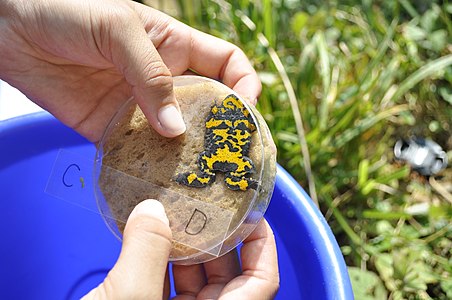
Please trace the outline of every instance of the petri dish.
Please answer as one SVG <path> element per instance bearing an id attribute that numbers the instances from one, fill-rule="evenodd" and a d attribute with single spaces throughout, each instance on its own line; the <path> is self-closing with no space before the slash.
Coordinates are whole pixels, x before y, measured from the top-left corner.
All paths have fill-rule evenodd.
<path id="1" fill-rule="evenodd" d="M 227 253 L 239 245 L 255 228 L 268 207 L 274 187 L 276 174 L 276 149 L 265 121 L 256 109 L 231 89 L 217 81 L 199 76 L 176 76 L 174 80 L 174 89 L 187 129 L 185 133 L 175 138 L 167 138 L 160 135 L 151 127 L 143 113 L 132 97 L 118 111 L 112 119 L 98 145 L 94 167 L 95 193 L 98 208 L 109 229 L 120 241 L 128 217 L 135 206 L 145 199 L 156 199 L 164 205 L 173 235 L 172 249 L 170 255 L 170 261 L 176 264 L 194 264 L 208 261 Z"/>

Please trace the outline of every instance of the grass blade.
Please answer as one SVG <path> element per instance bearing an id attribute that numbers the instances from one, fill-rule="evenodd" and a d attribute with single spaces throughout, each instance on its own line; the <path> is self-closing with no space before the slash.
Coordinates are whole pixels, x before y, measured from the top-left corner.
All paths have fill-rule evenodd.
<path id="1" fill-rule="evenodd" d="M 368 79 L 369 75 L 370 75 L 377 65 L 381 64 L 381 63 L 388 48 L 394 36 L 395 30 L 398 23 L 398 19 L 395 19 L 391 24 L 386 33 L 386 34 L 377 51 L 377 53 L 370 63 L 365 72 L 360 82 L 359 86 L 365 86 L 364 81 L 365 83 Z"/>
<path id="2" fill-rule="evenodd" d="M 278 55 L 274 49 L 268 45 L 269 43 L 265 36 L 261 33 L 258 33 L 258 39 L 261 44 L 266 47 L 269 54 L 277 70 L 280 75 L 288 95 L 292 110 L 296 126 L 300 144 L 302 153 L 306 176 L 307 176 L 309 188 L 309 193 L 311 198 L 318 207 L 319 205 L 315 185 L 314 178 L 312 174 L 311 163 L 309 151 L 306 140 L 306 137 L 304 129 L 300 110 L 299 109 L 297 100 L 296 95 L 287 73 Z"/>
<path id="3" fill-rule="evenodd" d="M 398 88 L 395 92 L 391 97 L 389 102 L 394 102 L 398 100 L 401 96 L 407 92 L 417 84 L 424 79 L 433 75 L 443 69 L 444 69 L 452 64 L 452 54 L 444 56 L 430 62 L 425 65 L 412 74 L 401 83 Z"/>
<path id="4" fill-rule="evenodd" d="M 390 108 L 385 111 L 381 112 L 376 115 L 368 117 L 360 121 L 358 125 L 345 131 L 334 140 L 334 146 L 339 148 L 343 146 L 362 133 L 366 131 L 376 124 L 382 120 L 406 110 L 408 110 L 408 105 L 399 105 L 394 107 Z"/>
<path id="5" fill-rule="evenodd" d="M 330 64 L 326 42 L 324 33 L 320 30 L 314 37 L 316 47 L 319 55 L 320 63 L 320 73 L 322 80 L 323 94 L 320 106 L 319 121 L 319 126 L 321 130 L 325 130 L 327 126 L 328 116 L 328 96 L 330 88 Z"/>

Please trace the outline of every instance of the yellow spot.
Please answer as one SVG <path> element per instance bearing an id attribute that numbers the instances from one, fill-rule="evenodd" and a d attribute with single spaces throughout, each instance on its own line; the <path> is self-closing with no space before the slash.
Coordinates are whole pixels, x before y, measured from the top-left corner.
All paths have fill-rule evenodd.
<path id="1" fill-rule="evenodd" d="M 187 176 L 187 180 L 188 184 L 192 184 L 195 181 L 197 181 L 201 183 L 201 184 L 205 184 L 209 183 L 211 179 L 208 177 L 200 177 L 195 174 L 196 173 L 191 173 Z"/>
<path id="2" fill-rule="evenodd" d="M 238 182 L 233 182 L 231 178 L 226 178 L 226 182 L 230 185 L 234 186 L 238 186 L 240 190 L 246 191 L 248 186 L 248 182 L 246 180 L 242 179 Z"/>
<path id="3" fill-rule="evenodd" d="M 198 179 L 197 177 L 198 181 L 202 183 L 202 184 L 206 184 L 210 182 L 210 178 L 208 177 L 202 178 L 198 177 Z"/>
<path id="4" fill-rule="evenodd" d="M 239 183 L 239 185 L 240 189 L 245 191 L 246 190 L 248 186 L 248 182 L 247 181 L 242 179 Z"/>
<path id="5" fill-rule="evenodd" d="M 243 109 L 244 107 L 242 102 L 234 95 L 230 95 L 224 99 L 223 102 L 223 106 L 230 109 Z"/>
<path id="6" fill-rule="evenodd" d="M 203 158 L 207 163 L 207 168 L 212 169 L 215 162 L 228 163 L 232 163 L 237 165 L 236 172 L 244 172 L 247 168 L 251 170 L 251 166 L 250 162 L 243 159 L 241 152 L 231 152 L 229 148 L 225 147 L 226 148 L 221 148 L 217 149 L 216 154 L 211 157 L 203 156 Z"/>
<path id="7" fill-rule="evenodd" d="M 217 120 L 213 118 L 209 119 L 206 123 L 206 128 L 213 128 L 217 127 L 222 124 L 222 120 Z"/>
<path id="8" fill-rule="evenodd" d="M 206 122 L 206 128 L 215 128 L 223 124 L 224 122 L 228 127 L 232 127 L 232 122 L 228 120 L 218 120 L 214 118 L 212 118 L 207 121 Z"/>
<path id="9" fill-rule="evenodd" d="M 195 179 L 196 181 L 197 176 L 196 174 L 192 173 L 188 175 L 187 178 L 188 183 L 191 184 Z"/>

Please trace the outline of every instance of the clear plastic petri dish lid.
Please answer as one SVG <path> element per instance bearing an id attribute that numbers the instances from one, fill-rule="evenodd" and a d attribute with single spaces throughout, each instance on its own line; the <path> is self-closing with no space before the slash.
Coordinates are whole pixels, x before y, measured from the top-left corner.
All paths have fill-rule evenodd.
<path id="1" fill-rule="evenodd" d="M 156 199 L 164 205 L 173 235 L 170 261 L 179 264 L 192 264 L 205 262 L 225 254 L 240 244 L 255 228 L 267 209 L 274 188 L 276 172 L 276 150 L 267 126 L 261 115 L 235 92 L 219 82 L 199 76 L 174 76 L 174 89 L 187 129 L 185 133 L 175 138 L 164 138 L 151 127 L 141 110 L 132 98 L 123 105 L 110 122 L 98 146 L 94 168 L 95 191 L 98 207 L 108 227 L 118 239 L 122 239 L 122 233 L 128 216 L 137 204 L 146 199 Z"/>

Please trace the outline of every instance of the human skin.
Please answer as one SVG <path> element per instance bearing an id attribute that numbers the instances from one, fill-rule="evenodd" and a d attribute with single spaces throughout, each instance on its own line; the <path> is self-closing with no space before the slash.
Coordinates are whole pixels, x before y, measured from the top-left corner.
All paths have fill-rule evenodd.
<path id="1" fill-rule="evenodd" d="M 241 251 L 241 268 L 237 254 L 233 251 L 219 258 L 207 263 L 188 266 L 173 265 L 173 273 L 176 295 L 173 299 L 179 300 L 198 299 L 216 299 L 227 300 L 246 299 L 257 300 L 273 299 L 279 287 L 279 277 L 275 241 L 271 228 L 263 218 L 252 233 L 244 241 Z M 102 299 L 169 299 L 169 283 L 166 271 L 166 264 L 171 248 L 171 232 L 168 226 L 169 223 L 162 205 L 157 200 L 145 200 L 138 205 L 131 214 L 126 225 L 124 232 L 123 246 L 118 261 L 102 284 L 85 296 L 83 300 Z"/>
<path id="2" fill-rule="evenodd" d="M 98 141 L 111 117 L 130 96 L 134 96 L 152 126 L 162 135 L 172 137 L 183 133 L 185 129 L 173 91 L 172 76 L 180 75 L 190 70 L 207 77 L 218 79 L 243 96 L 255 102 L 261 90 L 261 86 L 256 74 L 243 52 L 236 46 L 191 28 L 160 12 L 135 2 L 123 0 L 82 1 L 54 0 L 29 1 L 23 0 L 0 0 L 0 46 L 0 77 L 23 92 L 29 98 L 93 142 Z"/>
<path id="3" fill-rule="evenodd" d="M 133 96 L 156 131 L 167 137 L 173 137 L 185 132 L 185 127 L 173 92 L 172 77 L 191 71 L 221 81 L 255 103 L 261 89 L 256 73 L 241 50 L 236 46 L 193 29 L 154 9 L 127 0 L 38 0 L 0 0 L 0 78 L 19 89 L 32 100 L 69 126 L 93 142 L 98 142 L 111 117 L 126 100 Z M 170 249 L 171 233 L 163 207 L 156 201 L 146 200 L 139 204 L 131 215 L 126 226 L 121 254 L 116 264 L 102 284 L 87 295 L 86 299 L 161 299 L 169 296 L 169 279 L 165 276 Z M 213 261 L 201 265 L 187 266 L 174 266 L 173 270 L 177 299 L 215 298 L 226 299 L 272 299 L 278 289 L 279 281 L 275 241 L 270 227 L 263 219 L 254 232 L 244 241 L 240 263 L 237 253 L 233 251 Z"/>

